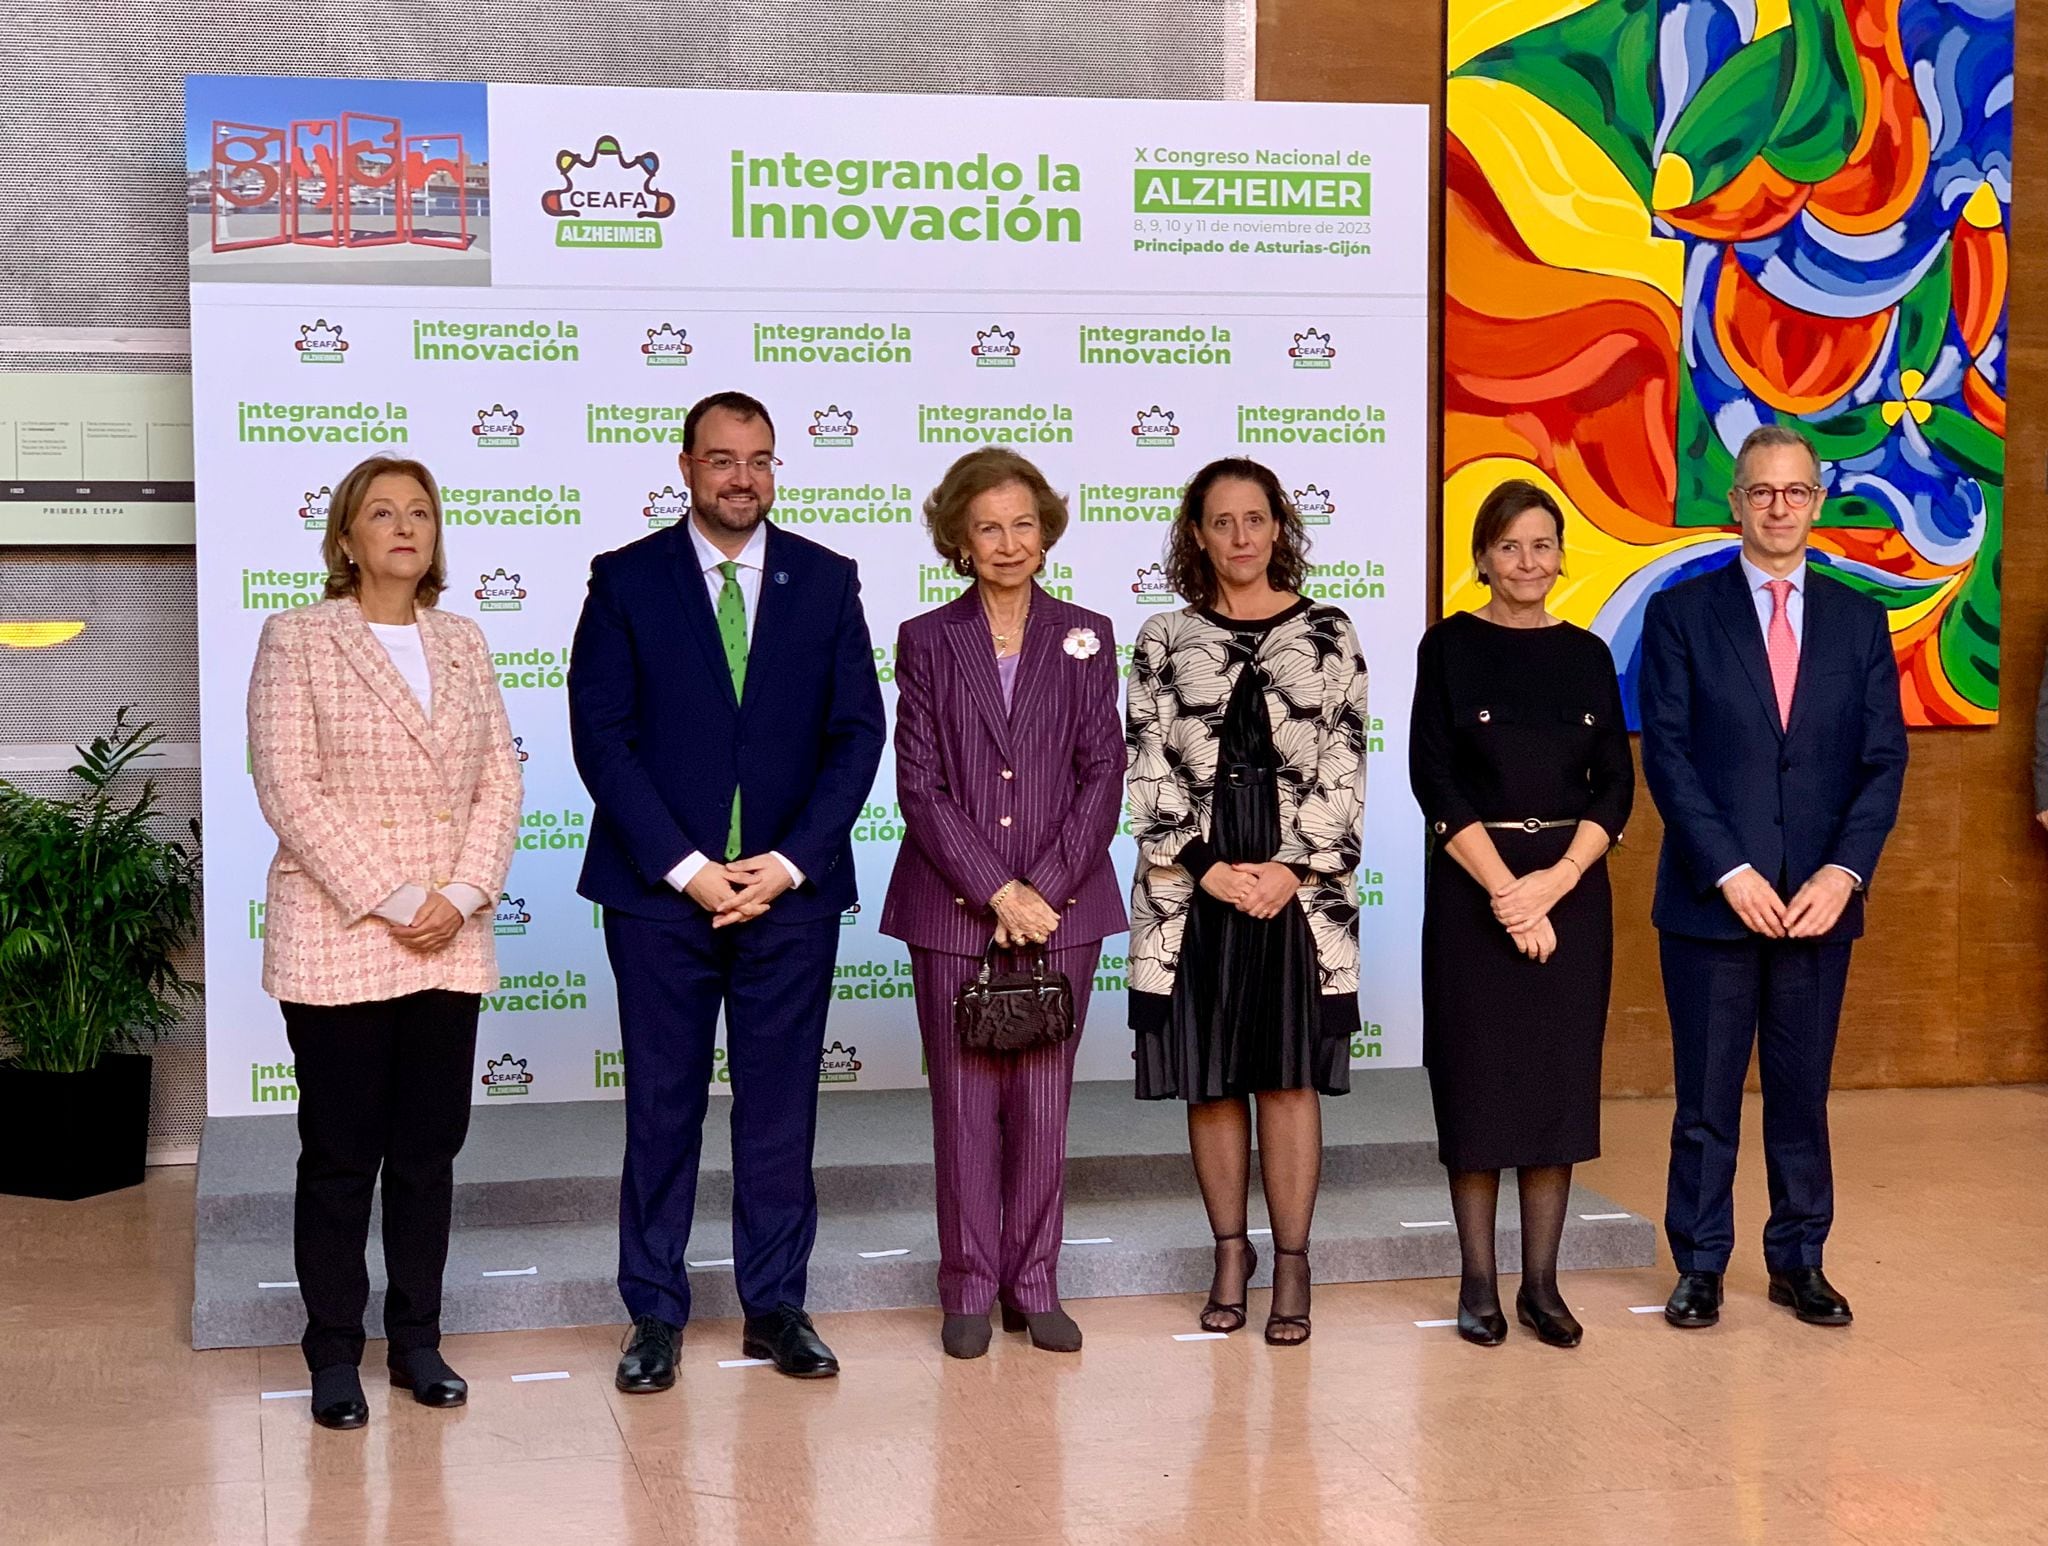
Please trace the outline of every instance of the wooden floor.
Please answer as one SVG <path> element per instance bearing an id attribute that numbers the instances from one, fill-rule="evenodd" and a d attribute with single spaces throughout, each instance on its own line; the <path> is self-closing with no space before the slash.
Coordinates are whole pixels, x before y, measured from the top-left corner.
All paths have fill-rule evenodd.
<path id="1" fill-rule="evenodd" d="M 1036 1353 L 1013 1337 L 975 1364 L 942 1359 L 932 1313 L 887 1312 L 827 1318 L 845 1376 L 811 1385 L 740 1367 L 735 1323 L 693 1325 L 675 1392 L 627 1399 L 610 1388 L 618 1328 L 452 1338 L 446 1352 L 473 1385 L 467 1409 L 437 1415 L 372 1385 L 369 1429 L 343 1435 L 314 1428 L 303 1399 L 260 1399 L 307 1383 L 295 1349 L 193 1353 L 186 1345 L 193 1172 L 157 1171 L 140 1190 L 76 1205 L 0 1202 L 0 1543 L 563 1543 L 1000 1542 L 1579 1546 L 1593 1542 L 2020 1546 L 2048 1541 L 2048 1094 L 2012 1089 L 1845 1093 L 1834 1101 L 1839 1221 L 1827 1265 L 1859 1315 L 1847 1332 L 1804 1327 L 1766 1302 L 1754 1243 L 1739 1258 L 1721 1327 L 1683 1334 L 1631 1308 L 1662 1303 L 1668 1271 L 1575 1274 L 1565 1288 L 1588 1333 L 1577 1352 L 1547 1350 L 1518 1329 L 1506 1347 L 1482 1351 L 1415 1322 L 1453 1313 L 1451 1283 L 1331 1287 L 1316 1294 L 1314 1339 L 1304 1350 L 1271 1350 L 1247 1333 L 1224 1342 L 1171 1340 L 1194 1327 L 1193 1299 L 1127 1299 L 1076 1304 L 1089 1344 L 1079 1358 Z M 1585 1179 L 1635 1209 L 1660 1215 L 1668 1102 L 1610 1102 L 1606 1157 Z M 1739 1228 L 1752 1243 L 1763 1220 L 1761 1164 L 1745 1167 Z"/>

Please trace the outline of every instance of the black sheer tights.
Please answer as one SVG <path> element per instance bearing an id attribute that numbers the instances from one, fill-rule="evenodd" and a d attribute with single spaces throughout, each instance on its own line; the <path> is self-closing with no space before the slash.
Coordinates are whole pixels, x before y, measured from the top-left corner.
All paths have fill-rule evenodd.
<path id="1" fill-rule="evenodd" d="M 1258 1141 L 1264 1191 L 1274 1244 L 1296 1251 L 1307 1248 L 1320 1178 L 1322 1143 L 1319 1096 L 1313 1089 L 1262 1092 L 1256 1096 Z M 1252 1127 L 1252 1098 L 1236 1097 L 1189 1105 L 1188 1124 L 1192 1155 L 1212 1234 L 1238 1237 L 1246 1232 Z M 1304 1256 L 1274 1254 L 1273 1314 L 1306 1315 L 1310 1308 L 1310 1265 Z M 1243 1303 L 1253 1252 L 1245 1240 L 1226 1240 L 1218 1246 L 1210 1299 L 1218 1304 Z M 1234 1316 L 1206 1315 L 1202 1324 L 1213 1330 L 1235 1329 Z M 1286 1340 L 1299 1340 L 1308 1334 L 1302 1327 L 1283 1327 L 1275 1334 Z"/>
<path id="2" fill-rule="evenodd" d="M 1569 1164 L 1522 1168 L 1517 1172 L 1522 1238 L 1522 1288 L 1535 1308 L 1554 1314 L 1567 1311 L 1556 1282 L 1558 1256 L 1569 1198 L 1572 1168 Z M 1498 1171 L 1452 1171 L 1449 1181 L 1462 1258 L 1460 1303 L 1479 1316 L 1500 1313 L 1495 1246 L 1495 1224 L 1499 1186 Z"/>

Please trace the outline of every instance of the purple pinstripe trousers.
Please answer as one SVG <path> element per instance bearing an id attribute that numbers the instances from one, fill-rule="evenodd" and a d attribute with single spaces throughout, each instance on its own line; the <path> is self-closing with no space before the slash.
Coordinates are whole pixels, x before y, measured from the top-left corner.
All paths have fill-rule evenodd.
<path id="1" fill-rule="evenodd" d="M 940 1263 L 939 1300 L 945 1313 L 986 1315 L 999 1295 L 1014 1309 L 1035 1314 L 1058 1305 L 1057 1270 L 1062 1238 L 1067 1123 L 1075 1056 L 1101 950 L 1098 941 L 1049 952 L 1049 964 L 1073 983 L 1077 1032 L 1066 1044 L 1010 1056 L 964 1052 L 952 1029 L 952 1000 L 959 986 L 979 969 L 978 958 L 910 948 L 913 982 L 932 1102 Z"/>

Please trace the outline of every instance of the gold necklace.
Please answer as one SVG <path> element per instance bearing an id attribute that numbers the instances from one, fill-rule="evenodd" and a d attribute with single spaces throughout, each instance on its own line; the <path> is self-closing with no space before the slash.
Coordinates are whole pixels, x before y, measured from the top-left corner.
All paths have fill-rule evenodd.
<path id="1" fill-rule="evenodd" d="M 996 645 L 1000 647 L 1007 646 L 1022 630 L 1028 618 L 1030 604 L 1028 596 L 1022 613 L 1010 632 L 997 632 L 995 624 L 984 603 L 984 617 L 992 638 Z"/>

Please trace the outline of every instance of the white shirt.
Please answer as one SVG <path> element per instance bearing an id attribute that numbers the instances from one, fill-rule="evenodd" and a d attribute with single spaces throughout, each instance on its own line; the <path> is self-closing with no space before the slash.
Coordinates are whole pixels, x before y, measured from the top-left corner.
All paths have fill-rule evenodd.
<path id="1" fill-rule="evenodd" d="M 432 717 L 432 679 L 418 623 L 396 625 L 369 622 L 368 627 L 410 689 L 426 717 Z"/>
<path id="2" fill-rule="evenodd" d="M 368 626 L 428 718 L 432 717 L 432 679 L 419 624 L 394 625 L 369 622 Z M 408 882 L 372 911 L 375 915 L 402 926 L 409 926 L 429 895 L 424 885 Z M 439 890 L 466 918 L 490 901 L 479 888 L 460 882 L 452 882 Z"/>
<path id="3" fill-rule="evenodd" d="M 1768 651 L 1769 629 L 1775 605 L 1769 586 L 1774 579 L 1783 578 L 1790 582 L 1791 588 L 1786 597 L 1786 616 L 1796 644 L 1803 650 L 1804 591 L 1810 567 L 1803 556 L 1796 570 L 1782 577 L 1769 575 L 1749 560 L 1746 554 L 1738 553 L 1738 562 L 1749 589 Z M 1736 875 L 1754 867 L 1746 863 L 1730 871 L 1717 882 L 1717 886 L 1723 886 Z M 1862 877 L 1845 866 L 1831 865 L 1849 875 L 1859 888 L 1863 885 Z"/>
<path id="4" fill-rule="evenodd" d="M 749 648 L 752 642 L 762 588 L 768 527 L 764 521 L 756 525 L 740 553 L 731 560 L 738 566 L 734 578 L 742 595 Z M 692 518 L 689 525 L 690 538 L 705 579 L 714 616 L 726 582 L 721 566 L 729 560 L 704 536 Z M 710 859 L 700 851 L 692 851 L 664 877 L 674 890 L 684 891 Z M 776 859 L 788 873 L 792 887 L 801 887 L 806 876 L 782 854 L 772 851 L 770 856 Z"/>

